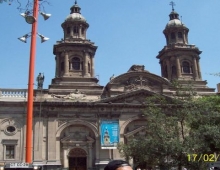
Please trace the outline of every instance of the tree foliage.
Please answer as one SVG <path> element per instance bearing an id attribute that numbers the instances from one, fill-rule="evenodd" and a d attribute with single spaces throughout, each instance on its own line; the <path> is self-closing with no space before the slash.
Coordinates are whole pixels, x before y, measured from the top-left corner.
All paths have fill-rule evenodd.
<path id="1" fill-rule="evenodd" d="M 0 3 L 3 3 L 4 2 L 9 4 L 10 5 L 13 3 L 17 4 L 17 9 L 20 11 L 18 12 L 23 12 L 29 15 L 32 15 L 33 14 L 33 10 L 34 2 L 36 0 L 0 0 Z M 39 11 L 44 12 L 45 12 L 45 4 L 50 5 L 50 4 L 49 0 L 38 0 L 39 2 Z"/>
<path id="2" fill-rule="evenodd" d="M 176 167 L 180 170 L 183 166 L 187 168 L 203 170 L 207 168 L 206 162 L 192 159 L 192 154 L 202 155 L 207 154 L 212 154 L 220 151 L 220 96 L 215 96 L 199 97 L 191 86 L 187 87 L 182 87 L 177 83 L 173 85 L 176 87 L 176 95 L 172 97 L 161 95 L 155 95 L 146 99 L 146 109 L 144 110 L 146 121 L 147 119 L 146 127 L 147 135 L 137 137 L 134 139 L 131 138 L 126 144 L 119 144 L 118 148 L 120 153 L 127 158 L 133 158 L 137 165 L 145 163 L 151 167 L 159 166 L 163 169 L 169 169 L 172 167 Z"/>

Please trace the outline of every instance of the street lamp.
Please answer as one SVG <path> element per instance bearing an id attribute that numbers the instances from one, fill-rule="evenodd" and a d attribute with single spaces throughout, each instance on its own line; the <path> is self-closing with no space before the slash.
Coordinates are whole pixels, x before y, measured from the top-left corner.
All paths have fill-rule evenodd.
<path id="1" fill-rule="evenodd" d="M 28 39 L 31 35 L 31 33 L 30 33 L 23 35 L 23 36 L 18 38 L 19 40 L 25 43 L 27 42 L 27 37 Z M 37 33 L 37 34 L 41 39 L 41 43 L 45 42 L 45 41 L 49 40 L 49 38 L 44 36 L 41 34 Z"/>
<path id="2" fill-rule="evenodd" d="M 23 36 L 18 38 L 19 40 L 25 43 L 27 42 L 27 38 L 31 36 L 28 34 L 26 34 L 24 35 Z"/>
<path id="3" fill-rule="evenodd" d="M 19 14 L 26 19 L 24 20 L 29 24 L 34 24 L 32 23 L 36 22 L 36 18 L 33 16 L 29 15 L 30 13 L 31 12 L 28 12 L 24 13 Z M 39 13 L 43 16 L 44 20 L 47 20 L 51 15 L 52 14 L 47 14 L 43 12 L 41 12 Z"/>
<path id="4" fill-rule="evenodd" d="M 43 42 L 49 39 L 40 34 L 37 33 L 38 9 L 39 11 L 39 0 L 32 0 L 34 1 L 33 10 L 33 16 L 28 15 L 31 13 L 29 11 L 23 14 L 21 14 L 25 19 L 27 23 L 32 24 L 32 28 L 31 35 L 27 34 L 26 33 L 23 37 L 17 38 L 23 42 L 26 42 L 26 40 L 30 35 L 31 37 L 30 56 L 29 67 L 29 71 L 28 88 L 28 92 L 27 109 L 27 113 L 26 126 L 27 124 L 26 131 L 26 155 L 25 160 L 26 158 L 26 163 L 32 163 L 32 140 L 33 112 L 33 100 L 34 92 L 33 94 L 34 78 L 35 56 L 36 54 L 36 37 L 37 35 L 41 37 L 41 42 Z M 49 18 L 50 17 L 46 14 L 44 13 L 40 14 L 43 15 L 45 20 Z"/>

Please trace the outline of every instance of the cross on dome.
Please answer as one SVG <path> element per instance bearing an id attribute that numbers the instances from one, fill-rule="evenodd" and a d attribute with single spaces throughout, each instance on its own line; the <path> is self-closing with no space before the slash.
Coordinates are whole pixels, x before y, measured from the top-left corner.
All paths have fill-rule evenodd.
<path id="1" fill-rule="evenodd" d="M 174 8 L 175 4 L 172 0 L 170 3 L 170 4 L 172 7 L 172 11 L 174 11 Z"/>

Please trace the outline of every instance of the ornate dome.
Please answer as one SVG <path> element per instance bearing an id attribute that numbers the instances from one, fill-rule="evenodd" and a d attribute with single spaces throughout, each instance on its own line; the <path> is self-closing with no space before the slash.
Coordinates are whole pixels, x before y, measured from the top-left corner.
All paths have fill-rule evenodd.
<path id="1" fill-rule="evenodd" d="M 78 5 L 76 1 L 75 0 L 75 4 L 69 9 L 71 10 L 70 15 L 69 14 L 65 20 L 66 21 L 79 21 L 86 22 L 86 19 L 81 15 L 80 11 L 81 9 Z"/>
<path id="2" fill-rule="evenodd" d="M 184 26 L 184 24 L 178 19 L 174 19 L 170 20 L 167 24 L 166 27 L 177 26 Z"/>
<path id="3" fill-rule="evenodd" d="M 86 22 L 86 19 L 79 13 L 73 13 L 69 15 L 68 15 L 66 19 L 64 20 L 67 21 L 82 21 Z"/>
<path id="4" fill-rule="evenodd" d="M 169 15 L 170 19 L 171 20 L 167 23 L 166 28 L 178 26 L 181 26 L 186 27 L 179 18 L 179 14 L 173 10 Z"/>

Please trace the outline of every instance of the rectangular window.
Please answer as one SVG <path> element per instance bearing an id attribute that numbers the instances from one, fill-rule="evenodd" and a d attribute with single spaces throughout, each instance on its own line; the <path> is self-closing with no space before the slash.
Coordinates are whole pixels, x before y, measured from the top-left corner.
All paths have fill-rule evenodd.
<path id="1" fill-rule="evenodd" d="M 6 151 L 5 158 L 8 159 L 15 159 L 15 145 L 6 145 Z"/>

